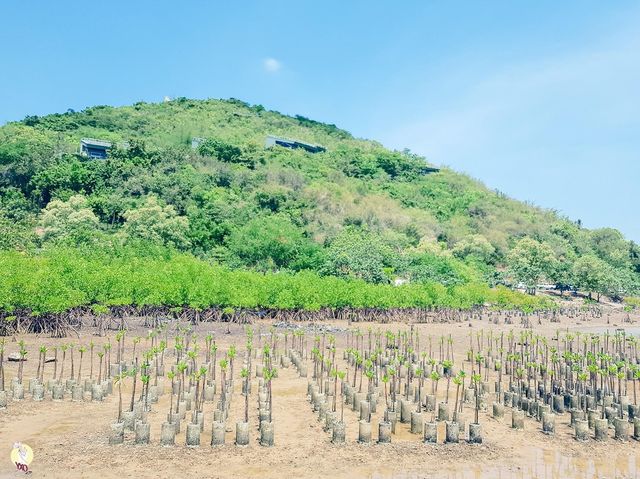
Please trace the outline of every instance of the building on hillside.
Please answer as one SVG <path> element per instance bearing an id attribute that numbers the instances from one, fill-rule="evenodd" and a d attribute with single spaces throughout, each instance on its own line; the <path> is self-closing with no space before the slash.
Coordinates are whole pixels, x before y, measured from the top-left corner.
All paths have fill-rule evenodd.
<path id="1" fill-rule="evenodd" d="M 80 152 L 81 154 L 90 158 L 102 159 L 106 159 L 108 151 L 112 146 L 111 142 L 90 138 L 82 138 L 80 144 Z"/>
<path id="2" fill-rule="evenodd" d="M 296 149 L 301 148 L 308 152 L 313 153 L 323 152 L 327 150 L 323 146 L 309 143 L 298 140 L 289 139 L 272 135 L 268 135 L 265 142 L 265 148 L 270 148 L 276 146 L 287 148 Z"/>

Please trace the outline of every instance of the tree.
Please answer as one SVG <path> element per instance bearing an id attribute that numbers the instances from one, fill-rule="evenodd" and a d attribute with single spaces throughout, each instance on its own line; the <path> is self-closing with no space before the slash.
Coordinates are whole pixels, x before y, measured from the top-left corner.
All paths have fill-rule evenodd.
<path id="1" fill-rule="evenodd" d="M 148 196 L 144 204 L 136 209 L 126 211 L 123 216 L 126 220 L 123 230 L 126 237 L 140 239 L 154 243 L 168 246 L 183 250 L 189 246 L 189 241 L 187 237 L 187 232 L 189 227 L 187 217 L 178 216 L 174 207 L 170 205 L 162 206 L 155 196 Z"/>
<path id="2" fill-rule="evenodd" d="M 630 244 L 630 257 L 631 265 L 632 269 L 635 273 L 640 274 L 640 246 L 632 241 Z"/>
<path id="3" fill-rule="evenodd" d="M 385 268 L 394 266 L 397 261 L 397 256 L 390 247 L 383 243 L 380 238 L 367 231 L 352 227 L 348 227 L 331 242 L 326 252 L 326 259 L 324 265 L 320 268 L 323 274 L 349 278 L 357 278 L 374 283 L 389 283 L 389 278 L 385 271 Z"/>
<path id="4" fill-rule="evenodd" d="M 375 154 L 378 167 L 387 173 L 391 178 L 402 177 L 409 179 L 414 178 L 422 173 L 427 166 L 425 159 L 406 150 L 401 152 L 395 151 L 391 152 L 382 149 Z"/>
<path id="5" fill-rule="evenodd" d="M 565 291 L 575 287 L 575 280 L 573 272 L 574 265 L 576 258 L 575 252 L 564 250 L 560 254 L 556 253 L 557 260 L 554 265 L 553 271 L 551 272 L 549 277 L 560 291 L 561 295 Z"/>
<path id="6" fill-rule="evenodd" d="M 97 217 L 88 206 L 87 199 L 81 195 L 76 195 L 71 197 L 68 201 L 54 200 L 49 203 L 44 210 L 39 225 L 41 227 L 43 240 L 77 245 L 89 242 L 94 238 L 96 233 L 99 229 L 99 221 Z"/>
<path id="7" fill-rule="evenodd" d="M 430 252 L 418 253 L 411 252 L 404 254 L 400 260 L 399 269 L 413 282 L 427 282 L 438 283 L 448 286 L 454 286 L 468 282 L 472 278 L 469 274 L 469 268 L 458 259 Z"/>
<path id="8" fill-rule="evenodd" d="M 65 199 L 74 194 L 83 194 L 87 195 L 91 194 L 96 186 L 96 175 L 91 163 L 85 162 L 74 156 L 68 155 L 63 155 L 60 157 L 56 158 L 45 168 L 37 172 L 32 178 L 29 185 L 34 190 L 32 195 L 37 198 L 40 204 L 46 204 L 53 198 L 60 198 Z"/>
<path id="9" fill-rule="evenodd" d="M 452 250 L 453 254 L 459 258 L 464 259 L 470 257 L 477 259 L 484 263 L 490 264 L 495 261 L 496 249 L 483 235 L 475 234 L 464 238 L 454 245 Z"/>
<path id="10" fill-rule="evenodd" d="M 613 270 L 607 263 L 594 255 L 587 255 L 578 258 L 574 264 L 573 271 L 574 278 L 577 286 L 583 290 L 589 292 L 589 299 L 594 291 L 598 296 L 607 291 L 608 285 L 613 278 Z"/>
<path id="11" fill-rule="evenodd" d="M 198 153 L 204 156 L 212 156 L 223 162 L 234 163 L 241 163 L 251 167 L 253 166 L 253 161 L 249 158 L 243 157 L 243 153 L 240 148 L 224 141 L 216 139 L 208 139 L 198 146 Z"/>
<path id="12" fill-rule="evenodd" d="M 244 195 L 239 194 L 229 188 L 216 187 L 205 192 L 193 194 L 192 203 L 187 209 L 187 214 L 189 222 L 189 236 L 194 252 L 209 253 L 213 248 L 221 247 L 228 236 L 239 225 L 243 225 L 256 216 L 255 208 L 247 200 Z"/>
<path id="13" fill-rule="evenodd" d="M 611 267 L 608 275 L 606 287 L 604 293 L 617 300 L 621 300 L 624 296 L 637 293 L 640 289 L 640 277 L 632 272 L 632 270 L 624 268 L 613 268 Z"/>
<path id="14" fill-rule="evenodd" d="M 628 268 L 631 264 L 631 246 L 630 242 L 626 241 L 623 236 L 618 230 L 611 228 L 603 228 L 591 231 L 589 235 L 594 252 L 599 258 L 605 261 L 612 266 L 616 268 Z"/>
<path id="15" fill-rule="evenodd" d="M 227 240 L 227 247 L 240 264 L 253 267 L 265 271 L 284 268 L 290 268 L 296 270 L 314 266 L 317 261 L 318 246 L 306 237 L 304 230 L 294 225 L 286 215 L 276 214 L 252 219 L 242 226 L 231 233 Z"/>
<path id="16" fill-rule="evenodd" d="M 51 163 L 55 152 L 54 143 L 49 132 L 17 123 L 10 123 L 0 129 L 0 165 L 2 169 L 2 178 L 20 189 L 28 195 L 31 191 L 30 183 L 32 176 Z"/>
<path id="17" fill-rule="evenodd" d="M 340 145 L 332 152 L 342 170 L 349 176 L 360 178 L 370 178 L 374 176 L 380 171 L 375 153 L 367 152 L 360 148 L 350 146 Z"/>
<path id="18" fill-rule="evenodd" d="M 517 282 L 522 283 L 530 294 L 535 294 L 536 286 L 543 278 L 550 277 L 553 272 L 556 260 L 553 251 L 548 244 L 529 238 L 521 238 L 508 254 L 507 263 L 509 272 Z"/>

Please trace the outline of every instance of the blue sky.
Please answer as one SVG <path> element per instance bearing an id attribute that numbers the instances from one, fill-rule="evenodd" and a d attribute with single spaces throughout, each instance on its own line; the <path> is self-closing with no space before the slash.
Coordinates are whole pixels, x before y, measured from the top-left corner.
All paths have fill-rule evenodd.
<path id="1" fill-rule="evenodd" d="M 640 243 L 640 68 L 640 3 L 629 1 L 444 2 L 438 1 L 240 1 L 236 2 L 117 0 L 106 2 L 31 0 L 3 0 L 0 4 L 0 124 L 29 115 L 64 111 L 98 104 L 123 105 L 140 100 L 160 102 L 165 95 L 199 98 L 238 98 L 286 113 L 298 114 L 339 125 L 357 136 L 375 139 L 392 148 L 408 148 L 427 157 L 431 162 L 463 171 L 516 198 L 554 209 L 591 227 L 613 226 Z"/>

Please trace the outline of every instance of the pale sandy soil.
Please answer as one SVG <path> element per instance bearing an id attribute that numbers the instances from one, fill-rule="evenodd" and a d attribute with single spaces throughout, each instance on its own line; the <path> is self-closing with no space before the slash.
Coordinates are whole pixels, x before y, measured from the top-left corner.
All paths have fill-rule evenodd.
<path id="1" fill-rule="evenodd" d="M 168 409 L 169 394 L 163 395 L 149 414 L 152 445 L 135 447 L 132 434 L 128 433 L 123 446 L 108 446 L 108 430 L 117 413 L 117 393 L 101 403 L 72 403 L 68 394 L 63 402 L 54 402 L 48 397 L 42 402 L 33 402 L 27 392 L 25 401 L 9 403 L 9 408 L 0 411 L 0 478 L 22 476 L 10 462 L 9 455 L 13 441 L 21 441 L 33 447 L 35 459 L 31 465 L 32 477 L 80 477 L 123 478 L 127 477 L 296 478 L 332 477 L 339 478 L 549 478 L 619 478 L 640 476 L 640 445 L 637 441 L 579 444 L 572 437 L 568 413 L 557 418 L 555 438 L 540 433 L 540 424 L 527 417 L 524 432 L 510 429 L 510 409 L 506 408 L 504 420 L 494 421 L 489 411 L 481 412 L 480 421 L 484 429 L 484 444 L 424 445 L 420 436 L 409 434 L 409 425 L 399 424 L 391 445 L 361 445 L 357 443 L 357 415 L 345 406 L 347 445 L 333 446 L 306 399 L 307 380 L 299 377 L 293 367 L 279 370 L 279 376 L 273 383 L 276 444 L 272 449 L 258 446 L 256 395 L 251 396 L 250 420 L 253 425 L 250 447 L 234 446 L 235 422 L 243 417 L 244 403 L 238 380 L 232 404 L 225 446 L 214 448 L 210 446 L 213 403 L 205 404 L 205 427 L 199 448 L 185 447 L 184 427 L 173 448 L 159 446 L 160 428 Z M 462 359 L 470 331 L 522 329 L 518 324 L 507 326 L 475 320 L 461 323 L 416 325 L 426 345 L 427 335 L 453 334 L 457 367 Z M 601 327 L 615 328 L 626 315 L 613 313 L 598 320 L 582 321 L 564 318 L 561 323 L 534 324 L 535 331 L 552 336 L 558 327 L 585 330 Z M 233 326 L 231 335 L 224 335 L 225 326 L 203 325 L 201 332 L 214 330 L 221 352 L 232 342 L 238 346 L 241 358 L 244 344 L 241 327 Z M 25 336 L 29 351 L 24 377 L 26 383 L 35 373 L 39 345 L 59 344 L 64 341 Z M 362 323 L 361 328 L 404 329 L 406 324 L 374 325 Z M 384 408 L 383 403 L 373 417 L 373 441 L 377 440 L 377 424 Z M 6 365 L 8 382 L 17 373 L 17 362 Z M 99 345 L 104 339 L 93 337 L 86 331 L 80 341 L 86 344 L 91 338 Z M 636 316 L 623 327 L 634 328 L 640 326 L 640 317 Z M 8 339 L 7 354 L 18 350 L 17 344 Z M 464 418 L 469 424 L 473 410 L 465 405 Z M 337 333 L 339 352 L 344 345 L 344 334 Z M 48 363 L 45 378 L 51 377 L 52 369 Z M 66 340 L 78 344 L 77 337 Z M 88 372 L 86 357 L 83 371 Z"/>

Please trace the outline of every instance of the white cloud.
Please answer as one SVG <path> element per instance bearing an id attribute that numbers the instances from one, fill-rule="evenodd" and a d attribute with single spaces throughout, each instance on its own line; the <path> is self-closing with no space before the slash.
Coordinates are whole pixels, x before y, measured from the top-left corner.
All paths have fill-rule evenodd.
<path id="1" fill-rule="evenodd" d="M 263 61 L 263 66 L 265 70 L 269 73 L 275 73 L 279 71 L 282 67 L 282 66 L 281 62 L 274 58 L 270 57 L 269 58 L 265 58 Z"/>

